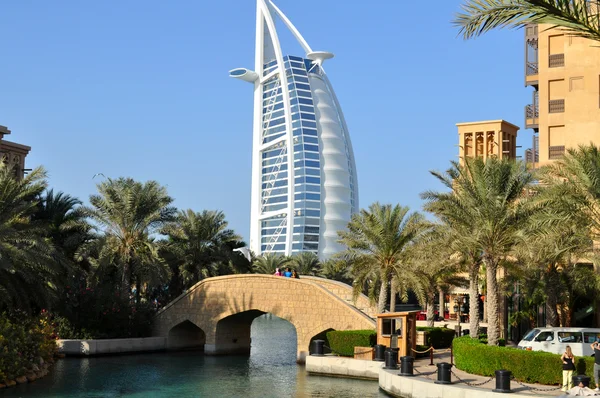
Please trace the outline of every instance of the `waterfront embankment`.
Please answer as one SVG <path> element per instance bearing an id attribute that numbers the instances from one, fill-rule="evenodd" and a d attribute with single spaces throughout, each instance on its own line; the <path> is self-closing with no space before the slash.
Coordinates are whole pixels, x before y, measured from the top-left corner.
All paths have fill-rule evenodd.
<path id="1" fill-rule="evenodd" d="M 57 340 L 58 353 L 70 356 L 84 356 L 107 355 L 126 353 L 164 351 L 167 347 L 166 337 L 150 337 L 148 338 L 107 339 L 89 340 L 65 339 Z"/>
<path id="2" fill-rule="evenodd" d="M 452 384 L 436 384 L 437 378 L 437 364 L 443 362 L 450 362 L 450 354 L 440 354 L 431 366 L 429 358 L 422 358 L 414 361 L 414 377 L 400 376 L 400 369 L 384 370 L 384 363 L 350 358 L 338 357 L 333 355 L 317 356 L 309 356 L 306 360 L 306 369 L 308 373 L 329 376 L 378 380 L 379 388 L 392 396 L 402 398 L 480 398 L 497 397 L 502 393 L 494 392 L 496 382 L 495 378 L 469 374 L 453 367 L 451 376 Z M 557 396 L 561 395 L 560 387 L 520 383 L 515 380 L 510 380 L 511 398 L 520 398 L 536 396 Z"/>

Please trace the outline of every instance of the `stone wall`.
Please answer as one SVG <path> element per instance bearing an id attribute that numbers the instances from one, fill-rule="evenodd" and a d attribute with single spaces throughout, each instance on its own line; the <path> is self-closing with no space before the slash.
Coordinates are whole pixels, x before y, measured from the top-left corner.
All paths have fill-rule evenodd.
<path id="1" fill-rule="evenodd" d="M 73 339 L 57 340 L 58 352 L 69 356 L 86 356 L 125 353 L 130 352 L 137 352 L 158 351 L 166 349 L 166 339 L 163 337 L 153 337 L 149 338 L 110 339 L 92 340 L 79 340 Z"/>
<path id="2" fill-rule="evenodd" d="M 379 373 L 384 364 L 383 362 L 377 362 L 368 360 L 364 360 L 345 357 L 329 356 L 317 356 L 311 355 L 306 358 L 306 371 L 315 374 L 336 376 L 375 380 L 379 380 Z"/>

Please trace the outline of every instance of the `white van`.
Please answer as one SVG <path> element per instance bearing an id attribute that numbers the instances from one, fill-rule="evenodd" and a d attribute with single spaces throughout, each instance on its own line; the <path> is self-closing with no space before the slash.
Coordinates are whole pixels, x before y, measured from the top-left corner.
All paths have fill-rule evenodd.
<path id="1" fill-rule="evenodd" d="M 572 351 L 575 356 L 593 356 L 594 352 L 590 345 L 595 341 L 600 341 L 600 329 L 591 328 L 559 327 L 549 327 L 545 328 L 536 328 L 528 332 L 522 340 L 518 343 L 518 348 L 536 351 L 543 351 L 558 354 L 564 353 L 567 345 L 571 347 Z"/>

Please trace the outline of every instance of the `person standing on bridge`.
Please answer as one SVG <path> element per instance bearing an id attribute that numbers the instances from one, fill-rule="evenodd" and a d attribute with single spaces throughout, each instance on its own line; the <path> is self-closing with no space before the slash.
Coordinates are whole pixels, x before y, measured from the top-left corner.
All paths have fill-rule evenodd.
<path id="1" fill-rule="evenodd" d="M 274 274 L 276 276 L 282 276 L 282 274 L 279 268 L 276 268 L 276 270 Z"/>
<path id="2" fill-rule="evenodd" d="M 296 270 L 294 269 L 292 272 L 292 278 L 300 279 L 299 278 L 299 276 Z"/>
<path id="3" fill-rule="evenodd" d="M 289 267 L 288 267 L 283 274 L 284 277 L 290 278 L 292 277 L 292 273 Z"/>

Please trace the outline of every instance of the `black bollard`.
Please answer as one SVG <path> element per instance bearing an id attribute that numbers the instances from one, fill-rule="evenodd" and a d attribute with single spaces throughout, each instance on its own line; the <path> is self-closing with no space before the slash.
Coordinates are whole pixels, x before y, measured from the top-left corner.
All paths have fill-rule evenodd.
<path id="1" fill-rule="evenodd" d="M 311 355 L 316 356 L 324 356 L 324 345 L 325 341 L 323 340 L 313 340 L 313 351 Z"/>
<path id="2" fill-rule="evenodd" d="M 442 362 L 437 364 L 437 381 L 435 381 L 435 384 L 452 384 L 451 377 L 451 372 L 452 364 L 446 363 L 447 362 Z"/>
<path id="3" fill-rule="evenodd" d="M 398 365 L 399 357 L 399 348 L 390 347 L 389 349 L 394 355 L 394 359 L 396 366 Z"/>
<path id="4" fill-rule="evenodd" d="M 400 358 L 400 375 L 403 376 L 414 376 L 413 371 L 414 358 L 411 356 L 404 356 Z"/>
<path id="5" fill-rule="evenodd" d="M 388 348 L 385 352 L 385 364 L 384 369 L 397 369 L 397 352 L 395 352 L 391 349 Z"/>
<path id="6" fill-rule="evenodd" d="M 385 345 L 377 344 L 379 345 L 375 345 L 375 356 L 374 361 L 378 361 L 383 362 L 385 359 L 385 353 L 386 347 Z"/>
<path id="7" fill-rule="evenodd" d="M 589 376 L 583 375 L 576 375 L 572 377 L 573 386 L 579 386 L 579 383 L 582 383 L 584 387 L 589 387 L 591 379 Z"/>
<path id="8" fill-rule="evenodd" d="M 496 384 L 496 388 L 492 392 L 507 393 L 511 393 L 510 381 L 511 379 L 511 371 L 507 370 L 495 370 Z"/>

